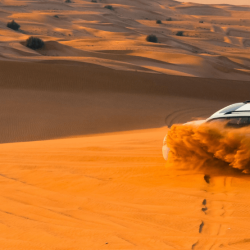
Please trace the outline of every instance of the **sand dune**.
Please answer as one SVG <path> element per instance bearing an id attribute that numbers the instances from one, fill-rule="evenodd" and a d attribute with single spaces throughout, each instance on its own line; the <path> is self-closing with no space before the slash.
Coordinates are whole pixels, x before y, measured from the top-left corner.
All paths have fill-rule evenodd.
<path id="1" fill-rule="evenodd" d="M 11 250 L 18 249 L 28 250 L 39 249 L 115 249 L 190 249 L 194 250 L 237 249 L 249 249 L 249 176 L 232 173 L 218 173 L 209 176 L 204 172 L 177 165 L 172 168 L 166 165 L 161 153 L 162 142 L 167 130 L 167 126 L 207 117 L 219 109 L 231 103 L 249 99 L 250 56 L 248 35 L 250 24 L 249 9 L 243 6 L 186 4 L 171 0 L 158 1 L 146 0 L 101 0 L 96 2 L 75 0 L 70 3 L 60 0 L 0 0 L 0 138 L 1 170 L 0 213 L 1 249 Z M 25 47 L 25 41 L 30 35 L 44 39 L 45 46 L 37 51 Z M 18 32 L 6 27 L 6 23 L 14 19 L 21 26 Z M 148 43 L 145 37 L 154 33 L 158 38 L 158 43 Z M 106 9 L 105 5 L 112 5 L 114 10 Z M 183 36 L 176 36 L 177 31 L 183 31 Z"/>
<path id="2" fill-rule="evenodd" d="M 227 31 L 227 35 L 229 36 L 233 36 L 240 37 L 250 38 L 250 31 L 241 30 L 237 29 L 228 29 Z"/>
<path id="3" fill-rule="evenodd" d="M 2 122 L 0 136 L 0 142 L 28 141 L 89 134 L 160 127 L 166 125 L 170 125 L 176 122 L 183 122 L 194 117 L 206 117 L 215 110 L 228 103 L 233 97 L 232 91 L 235 87 L 235 81 L 228 82 L 214 81 L 204 78 L 202 86 L 199 78 L 189 78 L 159 74 L 117 71 L 94 65 L 86 64 L 72 64 L 66 63 L 65 65 L 36 63 L 3 62 L 0 68 L 2 79 L 0 86 L 1 90 L 0 94 L 2 104 L 0 113 Z M 241 90 L 248 89 L 248 82 L 240 82 L 241 88 L 235 100 L 244 99 L 248 97 L 247 91 L 243 91 L 240 96 Z M 214 93 L 219 84 L 228 87 L 226 91 L 222 88 L 222 92 Z M 188 94 L 187 92 L 190 87 L 197 90 Z M 184 109 L 179 110 L 179 105 L 185 105 Z M 10 74 L 15 67 L 16 74 Z M 221 101 L 217 99 L 221 93 Z M 112 74 L 112 81 L 109 79 Z M 207 91 L 203 92 L 205 87 Z M 199 102 L 199 108 L 196 107 Z"/>
<path id="4" fill-rule="evenodd" d="M 222 8 L 219 8 L 211 6 L 200 4 L 201 5 L 197 4 L 187 3 L 188 4 L 183 4 L 179 6 L 175 6 L 175 8 L 183 14 L 191 15 L 206 16 L 211 16 L 209 15 L 216 16 L 230 16 L 230 12 L 227 11 Z"/>
<path id="5" fill-rule="evenodd" d="M 247 40 L 243 42 L 239 38 L 248 38 L 250 22 L 247 8 L 239 6 L 234 8 L 229 5 L 207 5 L 188 3 L 180 3 L 176 1 L 120 1 L 100 1 L 96 3 L 88 1 L 76 1 L 69 3 L 53 0 L 44 2 L 19 0 L 21 1 L 1 1 L 0 6 L 0 40 L 4 45 L 4 50 L 0 50 L 0 56 L 6 59 L 18 61 L 51 60 L 86 62 L 100 65 L 119 70 L 151 72 L 166 74 L 211 78 L 242 80 L 249 80 L 249 74 L 244 65 L 237 67 L 228 64 L 222 65 L 215 60 L 212 64 L 210 55 L 223 56 L 229 57 L 236 53 L 241 55 L 242 59 L 249 57 L 248 44 Z M 190 64 L 180 65 L 166 64 L 156 58 L 152 61 L 148 60 L 148 55 L 156 52 L 167 55 L 164 61 L 168 61 L 168 56 L 174 53 L 182 54 L 190 59 Z M 23 54 L 25 41 L 31 35 L 39 37 L 45 40 L 45 48 L 38 52 L 35 59 L 33 56 L 35 52 L 26 48 Z M 19 31 L 13 31 L 6 27 L 6 23 L 14 18 L 21 26 Z M 146 42 L 145 37 L 150 34 L 155 34 L 159 40 L 157 44 Z M 119 51 L 132 51 L 136 52 L 140 49 L 140 60 L 129 53 L 124 58 Z M 194 56 L 198 58 L 194 70 L 192 66 Z M 105 4 L 113 5 L 113 10 L 104 8 Z M 177 31 L 183 31 L 183 37 L 176 36 Z M 105 50 L 112 52 L 112 56 L 100 52 Z M 157 24 L 155 20 L 161 20 L 162 24 Z"/>
<path id="6" fill-rule="evenodd" d="M 243 45 L 247 47 L 250 47 L 250 39 L 246 39 L 243 41 Z"/>
<path id="7" fill-rule="evenodd" d="M 5 249 L 53 249 L 57 248 L 72 249 L 90 248 L 95 249 L 201 249 L 232 248 L 248 249 L 249 219 L 248 203 L 249 195 L 248 189 L 249 177 L 215 176 L 209 179 L 209 184 L 204 180 L 203 175 L 183 171 L 171 172 L 165 167 L 159 149 L 161 145 L 161 141 L 166 129 L 159 129 L 135 131 L 128 133 L 119 133 L 96 136 L 39 142 L 34 142 L 0 145 L 1 153 L 1 179 L 2 183 L 1 196 L 1 246 Z"/>
<path id="8" fill-rule="evenodd" d="M 81 248 L 102 249 L 153 249 L 179 247 L 189 248 L 199 238 L 198 226 L 203 213 L 199 211 L 205 192 L 194 186 L 191 191 L 198 199 L 194 197 L 190 198 L 190 194 L 179 194 L 173 177 L 169 177 L 159 152 L 156 148 L 161 145 L 155 136 L 163 137 L 165 129 L 158 130 L 106 135 L 93 137 L 45 142 L 24 143 L 1 146 L 2 162 L 5 166 L 0 174 L 5 187 L 1 194 L 2 207 L 0 212 L 1 216 L 1 246 L 6 249 L 44 249 L 65 248 L 77 249 Z M 179 212 L 184 213 L 183 218 L 179 216 L 175 208 L 169 204 L 177 202 L 180 207 Z M 17 162 L 9 160 L 17 158 L 25 167 L 20 170 Z M 197 184 L 202 182 L 202 176 L 196 176 Z M 183 220 L 186 214 L 190 217 L 184 225 Z M 22 236 L 24 228 L 26 232 L 24 241 Z M 176 224 L 169 224 L 175 217 Z M 186 182 L 181 185 L 188 185 L 189 190 L 191 185 Z M 130 141 L 136 142 L 131 148 Z M 191 210 L 196 211 L 196 214 L 192 215 Z M 18 191 L 18 198 L 13 194 Z M 162 167 L 155 167 L 156 163 Z M 170 179 L 167 183 L 165 177 Z M 150 139 L 150 145 L 146 145 Z M 67 145 L 66 151 L 63 145 Z M 183 176 L 178 179 L 184 180 Z M 26 156 L 22 157 L 25 151 Z"/>
<path id="9" fill-rule="evenodd" d="M 5 249 L 79 249 L 83 248 L 100 249 L 191 249 L 239 246 L 243 249 L 248 249 L 248 210 L 246 209 L 248 196 L 248 177 L 240 176 L 212 176 L 207 184 L 203 174 L 190 171 L 173 170 L 166 168 L 161 153 L 162 140 L 167 130 L 164 126 L 187 121 L 195 117 L 206 117 L 231 101 L 247 97 L 248 82 L 194 78 L 147 73 L 117 71 L 95 65 L 63 62 L 46 63 L 6 62 L 1 63 L 1 127 L 0 138 L 2 191 L 0 197 L 2 204 L 0 211 L 1 215 L 1 246 Z M 9 74 L 14 67 L 17 74 Z M 69 137 L 65 139 L 54 139 L 59 137 Z M 187 91 L 190 87 L 196 91 Z"/>

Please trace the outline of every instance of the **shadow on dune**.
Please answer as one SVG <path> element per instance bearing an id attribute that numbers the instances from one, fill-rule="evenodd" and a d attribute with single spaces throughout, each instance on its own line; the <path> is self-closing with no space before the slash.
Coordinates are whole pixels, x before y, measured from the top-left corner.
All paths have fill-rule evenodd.
<path id="1" fill-rule="evenodd" d="M 193 117 L 206 117 L 223 106 L 229 104 L 229 100 L 234 101 L 247 99 L 248 91 L 248 82 L 242 82 L 171 76 L 163 74 L 150 74 L 135 72 L 118 71 L 95 65 L 64 62 L 65 64 L 12 62 L 0 62 L 1 79 L 0 84 L 0 96 L 1 100 L 0 113 L 0 143 L 37 140 L 110 132 L 159 127 L 188 121 Z"/>

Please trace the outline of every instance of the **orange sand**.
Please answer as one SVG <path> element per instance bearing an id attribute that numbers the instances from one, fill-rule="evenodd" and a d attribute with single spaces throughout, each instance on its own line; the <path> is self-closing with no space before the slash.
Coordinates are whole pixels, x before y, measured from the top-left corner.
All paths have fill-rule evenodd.
<path id="1" fill-rule="evenodd" d="M 217 5 L 207 5 L 192 3 L 183 3 L 172 0 L 149 0 L 105 1 L 97 0 L 97 4 L 89 0 L 75 0 L 70 3 L 65 3 L 65 0 L 32 1 L 22 0 L 1 0 L 0 5 L 0 60 L 28 61 L 32 62 L 41 61 L 68 61 L 82 63 L 90 63 L 119 70 L 178 75 L 221 79 L 248 80 L 250 75 L 249 53 L 250 41 L 250 27 L 249 6 Z M 26 40 L 30 35 L 42 38 L 45 42 L 45 47 L 36 51 L 29 49 L 24 46 Z M 6 27 L 6 23 L 14 19 L 21 26 L 19 31 L 14 31 Z M 146 42 L 146 36 L 154 33 L 158 38 L 159 43 L 152 43 Z M 114 11 L 104 8 L 108 4 L 113 6 Z M 183 31 L 184 36 L 176 36 L 177 31 Z M 157 24 L 155 20 L 161 20 L 162 24 Z"/>
<path id="2" fill-rule="evenodd" d="M 230 248 L 248 249 L 249 221 L 250 214 L 247 207 L 249 202 L 249 179 L 218 176 L 212 178 L 210 184 L 206 183 L 201 174 L 191 175 L 187 172 L 170 172 L 165 168 L 160 149 L 161 145 L 161 138 L 165 135 L 166 128 L 106 134 L 94 136 L 47 141 L 7 144 L 0 146 L 1 158 L 1 224 L 1 249 L 8 249 L 189 249 L 194 245 L 199 249 L 218 249 L 219 247 Z M 198 231 L 203 220 L 204 226 L 201 233 Z M 201 204 L 205 198 L 207 202 L 206 206 Z M 209 208 L 206 212 L 201 211 L 203 207 Z"/>
<path id="3" fill-rule="evenodd" d="M 168 126 L 201 117 L 205 118 L 228 104 L 249 99 L 250 18 L 248 6 L 182 4 L 173 0 L 138 0 L 96 1 L 75 0 L 68 4 L 62 0 L 0 0 L 0 15 L 0 174 L 1 187 L 0 196 L 0 249 L 9 250 L 74 250 L 131 249 L 152 250 L 179 249 L 184 250 L 250 249 L 249 179 L 248 175 L 212 175 L 207 184 L 203 174 L 195 171 L 167 168 L 161 154 L 162 141 Z M 24 46 L 25 41 L 30 35 L 42 38 L 45 42 L 45 47 L 35 51 Z M 13 19 L 22 26 L 18 32 L 7 28 L 6 23 Z M 145 37 L 150 34 L 156 34 L 160 42 L 156 44 L 146 42 Z M 113 5 L 114 11 L 103 8 L 107 4 Z M 185 32 L 183 38 L 175 35 L 180 30 Z M 157 19 L 162 20 L 162 24 L 156 24 Z M 171 17 L 173 21 L 165 21 Z"/>

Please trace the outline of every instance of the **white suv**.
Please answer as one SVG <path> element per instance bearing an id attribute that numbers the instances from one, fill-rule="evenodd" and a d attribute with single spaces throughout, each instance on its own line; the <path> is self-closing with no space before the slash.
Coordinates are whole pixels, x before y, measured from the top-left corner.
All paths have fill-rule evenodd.
<path id="1" fill-rule="evenodd" d="M 216 121 L 221 121 L 226 122 L 226 126 L 229 127 L 235 128 L 239 128 L 250 125 L 250 101 L 247 101 L 243 102 L 230 105 L 218 111 L 208 118 L 209 119 L 189 122 L 184 124 L 192 124 L 196 126 L 198 126 L 204 123 L 210 123 Z M 163 140 L 163 144 L 162 151 L 164 159 L 167 160 L 170 149 L 168 148 L 166 142 L 167 138 L 167 134 Z"/>

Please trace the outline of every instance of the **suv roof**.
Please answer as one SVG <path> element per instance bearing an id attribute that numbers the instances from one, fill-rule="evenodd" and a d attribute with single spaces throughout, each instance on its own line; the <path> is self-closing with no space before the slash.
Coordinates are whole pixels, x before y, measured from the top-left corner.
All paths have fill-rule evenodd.
<path id="1" fill-rule="evenodd" d="M 208 118 L 207 120 L 209 120 L 217 118 L 236 117 L 240 117 L 249 116 L 250 118 L 250 101 L 244 101 L 246 102 L 237 103 L 230 105 L 218 111 Z"/>

